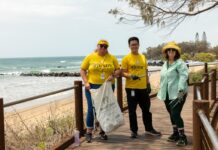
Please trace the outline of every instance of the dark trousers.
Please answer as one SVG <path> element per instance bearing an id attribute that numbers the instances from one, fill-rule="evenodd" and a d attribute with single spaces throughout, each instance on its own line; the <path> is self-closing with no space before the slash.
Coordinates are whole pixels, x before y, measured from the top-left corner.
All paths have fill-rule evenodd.
<path id="1" fill-rule="evenodd" d="M 149 94 L 148 94 L 146 89 L 132 89 L 126 88 L 127 98 L 128 103 L 129 115 L 130 128 L 132 132 L 136 132 L 138 131 L 137 116 L 136 111 L 138 103 L 142 111 L 142 115 L 143 121 L 145 128 L 146 131 L 150 131 L 153 130 L 152 121 L 152 115 L 150 111 L 150 104 L 151 106 L 150 99 Z M 134 95 L 130 94 L 133 92 L 131 91 L 134 91 Z"/>
<path id="2" fill-rule="evenodd" d="M 175 103 L 171 103 L 170 104 L 171 100 L 169 100 L 168 92 L 166 98 L 165 103 L 165 105 L 170 116 L 170 118 L 172 125 L 176 125 L 179 128 L 184 128 L 184 124 L 183 120 L 181 116 L 181 112 L 183 107 L 186 100 L 187 94 L 184 95 L 183 100 L 180 104 L 179 102 L 175 107 L 173 107 Z M 175 101 L 176 103 L 176 100 Z"/>

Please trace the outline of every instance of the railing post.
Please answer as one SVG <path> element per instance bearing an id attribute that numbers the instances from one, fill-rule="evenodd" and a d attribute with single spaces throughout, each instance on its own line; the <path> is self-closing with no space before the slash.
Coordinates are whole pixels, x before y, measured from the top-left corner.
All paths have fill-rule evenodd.
<path id="1" fill-rule="evenodd" d="M 187 84 L 189 85 L 190 84 L 189 81 L 189 75 L 188 77 Z M 189 64 L 187 64 L 187 67 L 189 71 Z"/>
<path id="2" fill-rule="evenodd" d="M 204 111 L 206 116 L 208 117 L 209 115 L 209 101 L 205 100 L 194 100 L 193 103 L 193 150 L 201 150 L 202 148 L 202 139 L 201 128 L 202 124 L 199 117 L 198 112 L 199 110 L 203 110 Z"/>
<path id="3" fill-rule="evenodd" d="M 193 99 L 197 99 L 197 89 L 198 85 L 196 84 L 194 84 L 193 89 Z"/>
<path id="4" fill-rule="evenodd" d="M 213 73 L 211 79 L 211 99 L 216 101 L 216 69 L 211 70 L 213 71 Z"/>
<path id="5" fill-rule="evenodd" d="M 204 83 L 203 84 L 203 99 L 208 100 L 209 100 L 209 77 L 208 73 L 205 73 L 204 75 L 206 78 Z"/>
<path id="6" fill-rule="evenodd" d="M 205 73 L 208 73 L 208 63 L 205 63 L 204 66 Z"/>
<path id="7" fill-rule="evenodd" d="M 203 91 L 204 93 L 203 89 L 203 85 L 204 87 L 203 83 L 194 83 L 193 90 L 194 93 L 193 94 L 194 98 L 193 96 L 194 100 L 197 99 L 197 88 L 200 88 L 200 96 L 203 97 Z"/>
<path id="8" fill-rule="evenodd" d="M 5 133 L 4 130 L 5 132 L 4 123 L 4 111 L 3 102 L 3 98 L 0 98 L 0 150 L 5 150 Z"/>
<path id="9" fill-rule="evenodd" d="M 76 124 L 76 128 L 80 133 L 81 136 L 85 135 L 84 134 L 84 129 L 83 114 L 83 96 L 82 85 L 82 81 L 74 81 L 75 91 L 75 116 Z"/>
<path id="10" fill-rule="evenodd" d="M 118 103 L 120 107 L 121 111 L 123 111 L 123 90 L 122 81 L 122 77 L 118 77 L 117 80 L 117 97 Z"/>

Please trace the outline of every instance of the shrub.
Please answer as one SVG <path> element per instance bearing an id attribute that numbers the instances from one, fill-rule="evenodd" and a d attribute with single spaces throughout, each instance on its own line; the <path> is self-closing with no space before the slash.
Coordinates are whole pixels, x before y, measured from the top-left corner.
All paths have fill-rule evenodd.
<path id="1" fill-rule="evenodd" d="M 215 60 L 216 56 L 214 54 L 208 53 L 197 53 L 196 55 L 195 53 L 194 60 L 204 62 L 211 62 Z"/>
<path id="2" fill-rule="evenodd" d="M 191 55 L 187 53 L 185 53 L 181 55 L 181 60 L 182 58 L 185 62 L 186 61 L 191 59 Z"/>
<path id="3" fill-rule="evenodd" d="M 200 82 L 202 80 L 203 76 L 202 77 L 202 72 L 198 72 L 194 73 L 190 73 L 189 79 L 190 81 L 190 83 Z"/>

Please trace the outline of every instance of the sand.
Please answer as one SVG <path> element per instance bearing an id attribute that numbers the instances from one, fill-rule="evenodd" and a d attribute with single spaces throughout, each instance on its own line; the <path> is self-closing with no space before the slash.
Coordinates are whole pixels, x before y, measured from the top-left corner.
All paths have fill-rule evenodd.
<path id="1" fill-rule="evenodd" d="M 54 100 L 53 102 L 46 104 L 38 105 L 27 109 L 15 110 L 11 112 L 6 112 L 5 115 L 5 120 L 7 124 L 8 125 L 12 127 L 17 125 L 18 124 L 23 122 L 28 125 L 28 124 L 32 125 L 36 123 L 40 123 L 47 120 L 52 117 L 62 117 L 66 115 L 71 115 L 72 113 L 73 117 L 75 113 L 74 96 L 59 100 Z M 86 102 L 84 98 L 84 110 L 86 110 Z"/>

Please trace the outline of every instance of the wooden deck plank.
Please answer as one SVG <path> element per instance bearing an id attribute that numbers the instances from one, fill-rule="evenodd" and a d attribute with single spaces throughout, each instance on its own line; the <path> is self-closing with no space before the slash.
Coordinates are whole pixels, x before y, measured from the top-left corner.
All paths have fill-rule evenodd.
<path id="1" fill-rule="evenodd" d="M 173 143 L 167 142 L 167 138 L 172 132 L 172 128 L 170 122 L 169 116 L 166 110 L 164 103 L 156 99 L 152 99 L 151 110 L 151 111 L 153 115 L 153 122 L 155 129 L 156 129 L 162 132 L 162 136 L 160 137 L 154 137 L 147 135 L 144 134 L 144 129 L 142 121 L 142 114 L 140 108 L 137 109 L 138 119 L 139 132 L 139 137 L 136 139 L 131 139 L 130 136 L 129 123 L 128 116 L 128 112 L 124 112 L 125 120 L 125 124 L 121 127 L 115 131 L 109 134 L 108 133 L 109 138 L 108 141 L 103 141 L 99 140 L 98 136 L 94 137 L 93 141 L 94 142 L 90 143 L 83 142 L 80 147 L 75 148 L 78 150 L 131 150 L 135 149 L 136 150 L 144 149 L 151 150 L 173 150 L 177 149 L 186 150 L 191 150 L 192 148 L 192 102 L 193 100 L 192 87 L 190 87 L 189 94 L 183 110 L 182 115 L 184 119 L 185 125 L 185 131 L 188 138 L 189 144 L 188 146 L 184 147 L 178 147 Z"/>

